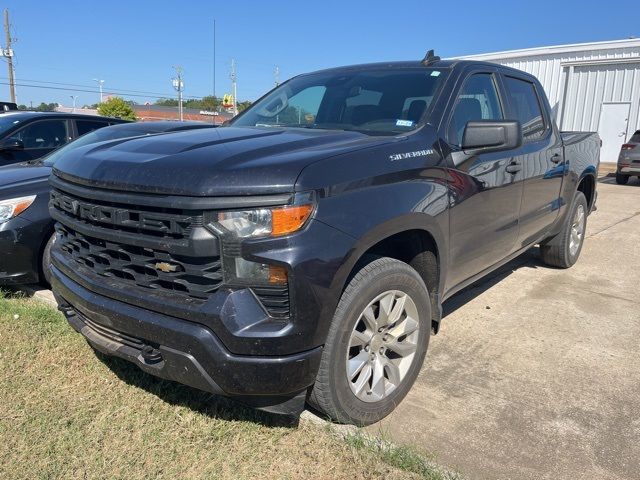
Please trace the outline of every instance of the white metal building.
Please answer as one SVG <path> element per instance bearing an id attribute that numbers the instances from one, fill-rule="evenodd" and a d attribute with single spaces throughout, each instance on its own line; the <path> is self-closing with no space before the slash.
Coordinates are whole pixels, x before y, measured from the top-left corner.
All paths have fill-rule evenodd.
<path id="1" fill-rule="evenodd" d="M 623 40 L 536 48 L 475 55 L 460 58 L 489 61 L 520 69 L 536 76 L 542 82 L 561 130 L 598 131 L 603 141 L 601 156 L 602 162 L 616 162 L 620 147 L 636 130 L 640 130 L 640 39 Z"/>

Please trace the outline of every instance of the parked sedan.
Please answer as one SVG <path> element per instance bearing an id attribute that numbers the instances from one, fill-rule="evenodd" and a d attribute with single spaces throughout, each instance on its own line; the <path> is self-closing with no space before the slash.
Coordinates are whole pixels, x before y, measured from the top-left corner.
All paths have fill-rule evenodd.
<path id="1" fill-rule="evenodd" d="M 11 111 L 0 113 L 0 166 L 8 165 L 41 158 L 58 148 L 91 131 L 112 125 L 124 123 L 129 121 L 114 118 L 53 112 Z"/>
<path id="2" fill-rule="evenodd" d="M 77 140 L 55 151 L 43 159 L 25 162 L 0 168 L 0 285 L 10 285 L 41 282 L 48 283 L 49 273 L 49 252 L 54 239 L 54 221 L 49 217 L 48 206 L 50 190 L 48 178 L 55 162 L 71 150 L 91 144 L 123 138 L 165 133 L 191 129 L 210 128 L 214 125 L 197 122 L 176 122 L 162 121 L 157 122 L 127 123 L 104 128 L 88 133 Z"/>
<path id="3" fill-rule="evenodd" d="M 637 175 L 640 179 L 640 130 L 637 130 L 632 136 L 628 143 L 622 145 L 617 164 L 616 178 L 616 182 L 621 185 L 627 183 L 630 176 Z"/>

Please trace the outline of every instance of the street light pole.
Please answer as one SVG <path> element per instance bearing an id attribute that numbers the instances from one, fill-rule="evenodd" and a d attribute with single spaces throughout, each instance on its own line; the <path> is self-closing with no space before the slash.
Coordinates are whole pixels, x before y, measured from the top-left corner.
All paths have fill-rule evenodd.
<path id="1" fill-rule="evenodd" d="M 179 119 L 182 123 L 183 119 L 183 102 L 182 93 L 184 88 L 184 84 L 182 75 L 183 69 L 179 66 L 172 67 L 176 70 L 176 77 L 172 79 L 172 84 L 174 88 L 178 93 L 179 111 Z"/>
<path id="2" fill-rule="evenodd" d="M 73 102 L 72 113 L 75 113 L 76 105 L 76 99 L 79 98 L 75 95 L 71 95 L 70 98 L 71 98 Z"/>
<path id="3" fill-rule="evenodd" d="M 93 79 L 93 81 L 97 82 L 99 86 L 100 99 L 100 103 L 103 103 L 103 88 L 104 80 L 100 79 Z"/>
<path id="4" fill-rule="evenodd" d="M 231 59 L 231 65 L 230 78 L 232 82 L 233 98 L 233 116 L 236 116 L 238 114 L 237 103 L 237 76 L 235 59 Z"/>

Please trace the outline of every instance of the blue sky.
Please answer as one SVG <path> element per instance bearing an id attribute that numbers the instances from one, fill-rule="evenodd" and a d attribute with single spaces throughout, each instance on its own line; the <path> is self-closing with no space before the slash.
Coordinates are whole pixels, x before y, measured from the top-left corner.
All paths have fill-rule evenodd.
<path id="1" fill-rule="evenodd" d="M 71 105 L 70 95 L 78 95 L 78 105 L 94 103 L 99 99 L 94 78 L 105 79 L 105 93 L 114 89 L 144 92 L 141 96 L 121 95 L 141 103 L 160 94 L 172 95 L 173 64 L 184 67 L 185 95 L 197 97 L 213 94 L 213 18 L 217 27 L 216 72 L 216 94 L 230 93 L 229 64 L 233 57 L 237 63 L 239 100 L 253 100 L 273 86 L 275 65 L 279 66 L 281 81 L 302 72 L 333 66 L 373 61 L 419 59 L 432 47 L 442 57 L 558 44 L 621 39 L 640 35 L 640 23 L 623 19 L 638 17 L 637 4 L 630 0 L 613 2 L 564 0 L 527 2 L 469 1 L 332 1 L 232 1 L 94 0 L 6 0 L 0 2 L 0 9 L 9 8 L 15 45 L 18 103 L 56 102 Z M 0 99 L 9 99 L 6 64 L 0 65 Z M 70 90 L 25 87 L 36 83 L 40 85 Z"/>

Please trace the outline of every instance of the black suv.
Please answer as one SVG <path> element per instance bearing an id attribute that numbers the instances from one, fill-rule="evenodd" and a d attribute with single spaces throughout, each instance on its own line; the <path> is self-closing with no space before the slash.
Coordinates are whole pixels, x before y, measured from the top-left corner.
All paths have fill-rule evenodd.
<path id="1" fill-rule="evenodd" d="M 545 263 L 566 269 L 577 261 L 584 240 L 587 216 L 594 208 L 600 141 L 596 133 L 559 133 L 540 83 L 525 72 L 487 63 L 441 61 L 432 57 L 420 61 L 353 66 L 302 75 L 282 84 L 222 128 L 127 140 L 103 148 L 71 152 L 54 166 L 50 210 L 59 235 L 52 251 L 52 286 L 61 307 L 72 326 L 98 350 L 127 359 L 148 372 L 215 393 L 236 397 L 262 408 L 294 411 L 306 401 L 335 420 L 366 425 L 387 415 L 409 391 L 422 365 L 431 333 L 439 330 L 442 301 L 538 242 Z"/>
<path id="2" fill-rule="evenodd" d="M 0 167 L 6 165 L 40 158 L 70 141 L 91 131 L 107 126 L 127 122 L 120 119 L 86 115 L 45 112 L 17 111 L 0 112 Z"/>

